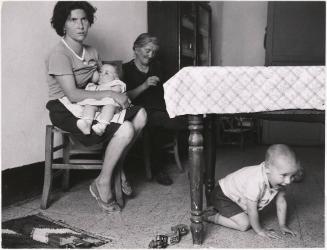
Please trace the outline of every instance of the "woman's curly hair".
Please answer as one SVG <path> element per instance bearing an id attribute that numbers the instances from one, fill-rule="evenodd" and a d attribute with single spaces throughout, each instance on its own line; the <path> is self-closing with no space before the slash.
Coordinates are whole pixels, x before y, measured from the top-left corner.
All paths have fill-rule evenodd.
<path id="1" fill-rule="evenodd" d="M 89 22 L 90 26 L 94 23 L 94 13 L 96 12 L 96 8 L 86 1 L 58 1 L 55 6 L 53 11 L 53 15 L 51 19 L 51 23 L 52 27 L 56 30 L 56 32 L 59 36 L 63 36 L 64 34 L 64 26 L 66 21 L 72 10 L 79 9 L 81 9 L 85 11 L 87 18 Z"/>

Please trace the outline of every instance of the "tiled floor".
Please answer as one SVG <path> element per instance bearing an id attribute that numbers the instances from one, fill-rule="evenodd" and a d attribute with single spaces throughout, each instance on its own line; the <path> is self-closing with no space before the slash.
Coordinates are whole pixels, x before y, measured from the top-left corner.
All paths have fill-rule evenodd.
<path id="1" fill-rule="evenodd" d="M 181 223 L 190 225 L 190 204 L 189 185 L 187 172 L 179 173 L 175 165 L 169 164 L 169 171 L 174 181 L 173 186 L 162 186 L 154 182 L 147 182 L 141 174 L 131 174 L 131 179 L 137 197 L 127 200 L 125 207 L 121 213 L 112 215 L 103 214 L 98 208 L 96 203 L 89 193 L 88 189 L 91 179 L 73 187 L 68 193 L 58 192 L 54 194 L 54 201 L 46 211 L 39 210 L 40 197 L 2 209 L 2 221 L 40 212 L 54 219 L 60 219 L 73 226 L 111 238 L 112 242 L 100 248 L 147 248 L 150 241 L 156 233 L 168 233 L 171 226 Z M 297 237 L 285 236 L 277 240 L 264 239 L 256 235 L 253 230 L 241 232 L 215 225 L 205 223 L 205 239 L 202 246 L 193 246 L 191 234 L 184 236 L 179 244 L 172 246 L 176 248 L 247 248 L 324 247 L 324 158 L 324 149 L 317 147 L 296 147 L 294 148 L 306 171 L 304 182 L 293 184 L 289 189 L 288 195 L 289 207 L 289 226 L 298 232 Z M 265 146 L 251 146 L 242 151 L 237 147 L 226 147 L 217 149 L 216 178 L 219 178 L 243 166 L 255 164 L 260 162 L 264 159 Z M 261 221 L 265 226 L 278 229 L 275 206 L 271 205 L 261 213 Z M 184 162 L 187 170 L 187 162 Z"/>

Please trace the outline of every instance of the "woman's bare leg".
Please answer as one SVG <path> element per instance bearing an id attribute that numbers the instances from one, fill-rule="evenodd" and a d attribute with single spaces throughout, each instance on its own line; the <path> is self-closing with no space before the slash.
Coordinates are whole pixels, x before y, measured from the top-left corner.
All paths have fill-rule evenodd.
<path id="1" fill-rule="evenodd" d="M 137 139 L 140 134 L 142 130 L 145 126 L 147 122 L 147 114 L 144 108 L 141 108 L 134 118 L 131 122 L 133 125 L 135 132 L 134 142 Z"/>
<path id="2" fill-rule="evenodd" d="M 123 153 L 122 158 L 122 163 L 124 161 L 128 151 L 140 135 L 147 122 L 147 114 L 144 108 L 141 108 L 138 112 L 134 118 L 131 122 L 133 126 L 135 134 L 134 133 L 134 137 L 129 145 L 128 145 Z M 122 182 L 125 182 L 126 180 L 126 176 L 124 171 L 122 171 L 121 176 Z"/>
<path id="3" fill-rule="evenodd" d="M 105 151 L 104 161 L 103 162 L 103 166 L 99 176 L 96 179 L 96 184 L 102 201 L 107 202 L 112 199 L 113 196 L 111 188 L 112 178 L 113 172 L 116 165 L 124 152 L 133 139 L 135 135 L 134 127 L 132 123 L 133 122 L 125 121 L 120 127 L 114 135 L 110 141 Z"/>

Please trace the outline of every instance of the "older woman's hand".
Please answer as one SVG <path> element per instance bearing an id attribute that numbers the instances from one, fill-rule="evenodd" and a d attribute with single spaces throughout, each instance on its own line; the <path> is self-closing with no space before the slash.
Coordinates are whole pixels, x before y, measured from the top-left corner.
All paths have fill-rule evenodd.
<path id="1" fill-rule="evenodd" d="M 158 84 L 160 80 L 159 77 L 155 76 L 151 76 L 149 77 L 148 77 L 146 81 L 143 83 L 145 84 L 147 88 L 151 86 L 157 86 L 157 84 Z"/>
<path id="2" fill-rule="evenodd" d="M 113 99 L 120 105 L 122 109 L 128 108 L 130 105 L 130 101 L 125 93 L 115 93 L 115 95 Z"/>

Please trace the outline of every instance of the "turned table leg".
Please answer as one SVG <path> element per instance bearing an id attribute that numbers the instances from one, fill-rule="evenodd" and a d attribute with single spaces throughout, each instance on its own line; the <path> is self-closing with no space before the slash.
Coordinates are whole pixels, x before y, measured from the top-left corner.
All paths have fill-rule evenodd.
<path id="1" fill-rule="evenodd" d="M 203 241 L 203 223 L 202 219 L 203 201 L 203 176 L 201 168 L 201 160 L 203 156 L 203 138 L 202 134 L 203 126 L 203 120 L 202 115 L 189 115 L 189 128 L 190 132 L 189 139 L 189 148 L 190 180 L 191 206 L 191 229 L 193 241 L 193 244 L 201 245 Z"/>

